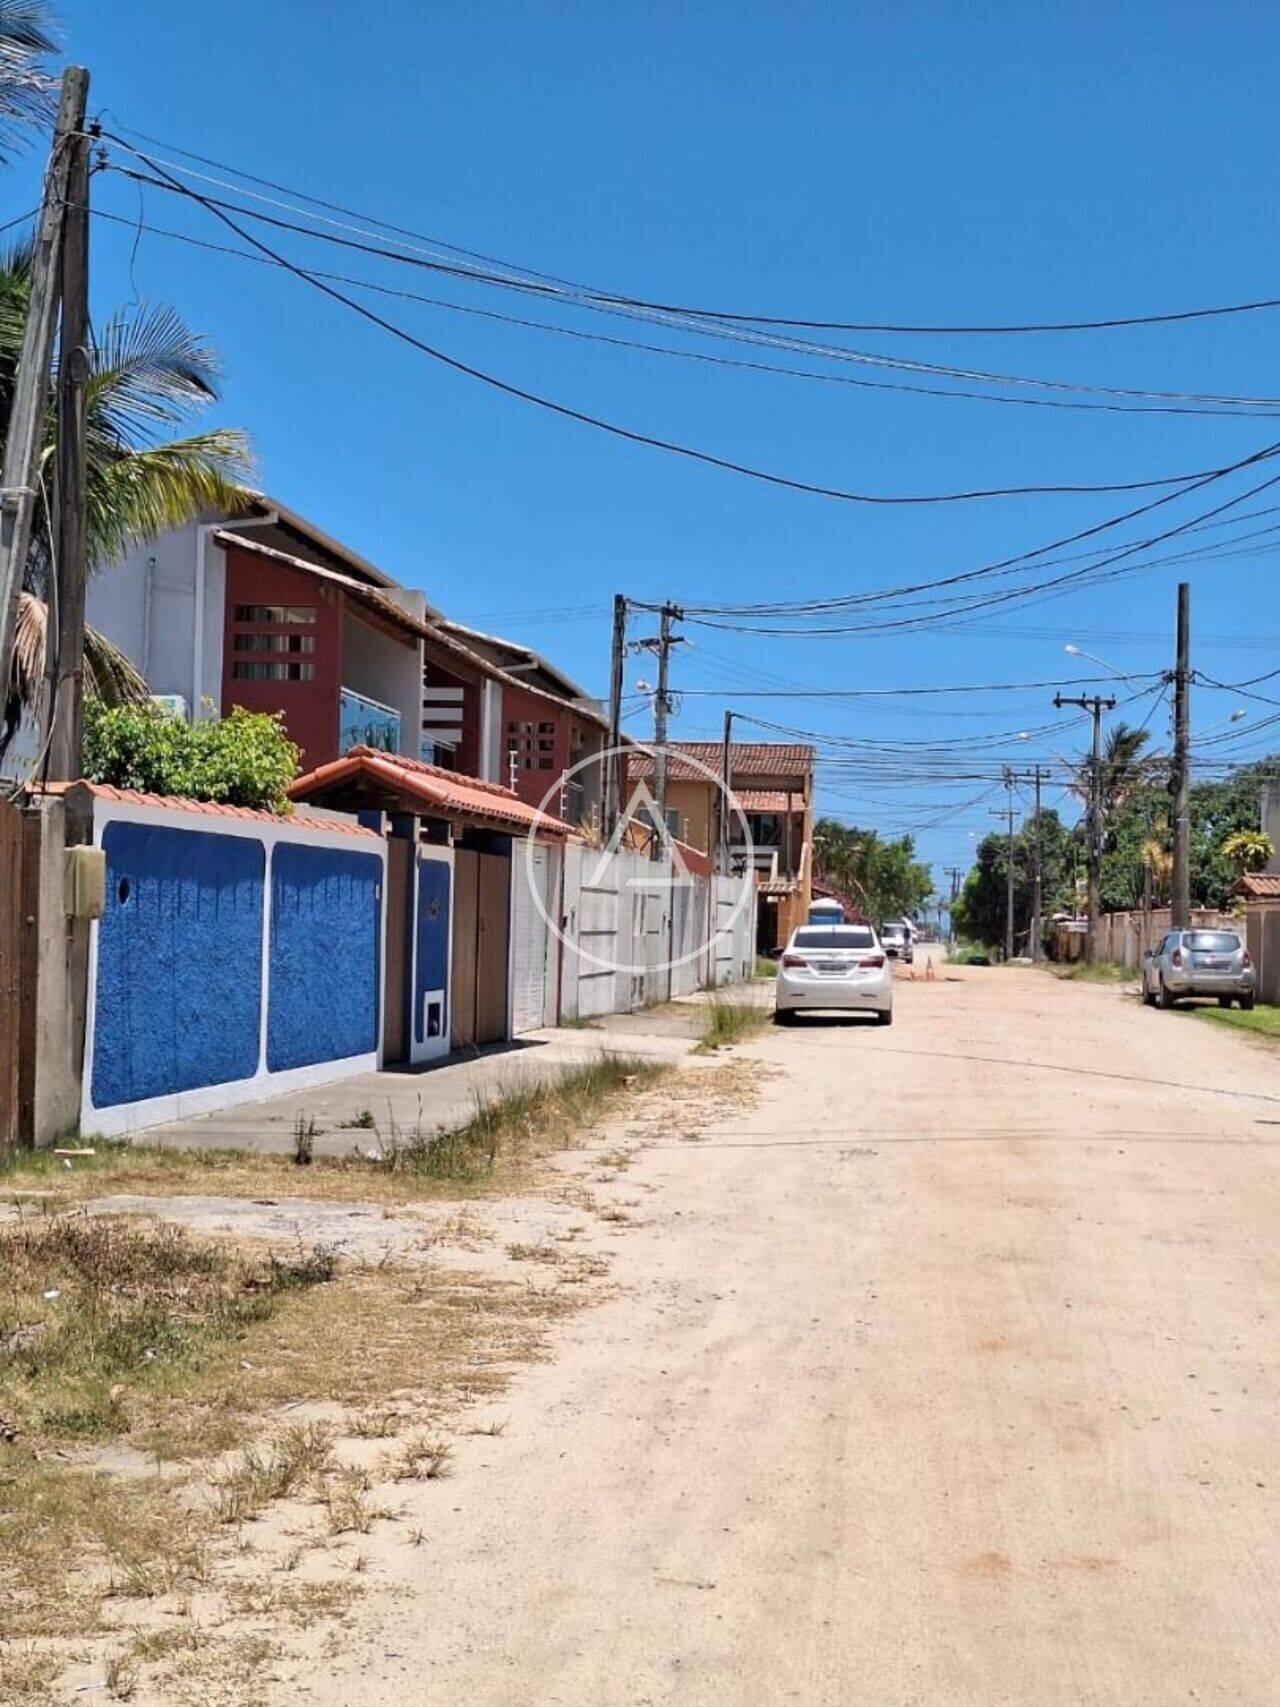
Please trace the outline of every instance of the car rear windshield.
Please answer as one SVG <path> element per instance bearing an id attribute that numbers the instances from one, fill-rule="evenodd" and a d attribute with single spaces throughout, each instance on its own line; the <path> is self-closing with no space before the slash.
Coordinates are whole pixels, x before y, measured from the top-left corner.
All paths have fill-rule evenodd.
<path id="1" fill-rule="evenodd" d="M 1187 938 L 1187 945 L 1194 952 L 1233 953 L 1240 949 L 1240 939 L 1235 933 L 1206 931 L 1192 931 Z"/>
<path id="2" fill-rule="evenodd" d="M 802 949 L 864 949 L 874 947 L 874 935 L 870 929 L 854 927 L 813 927 L 799 929 L 796 933 L 793 946 Z"/>

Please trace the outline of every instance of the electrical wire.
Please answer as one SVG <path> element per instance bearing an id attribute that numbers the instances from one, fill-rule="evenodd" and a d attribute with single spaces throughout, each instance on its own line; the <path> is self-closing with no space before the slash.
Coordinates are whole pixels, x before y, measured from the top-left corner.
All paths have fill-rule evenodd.
<path id="1" fill-rule="evenodd" d="M 800 328 L 908 335 L 1013 335 L 1096 331 L 1181 323 L 1274 310 L 1280 306 L 1280 298 L 1266 298 L 1186 309 L 1047 322 L 967 324 L 923 324 L 799 319 L 736 311 L 713 310 L 646 303 L 637 298 L 592 290 L 592 294 L 607 296 L 616 302 L 719 320 L 732 320 Z M 391 223 L 163 141 L 133 127 L 120 126 L 130 134 L 179 155 L 322 208 L 376 225 L 401 237 L 411 238 L 479 262 L 565 285 L 573 281 L 431 237 Z M 174 170 L 190 172 L 189 168 L 174 165 Z M 239 186 L 223 185 L 247 194 Z"/>
<path id="2" fill-rule="evenodd" d="M 206 195 L 173 178 L 166 167 L 112 132 L 103 133 L 151 169 L 147 175 L 113 163 L 108 168 L 126 178 L 137 179 L 214 209 L 328 243 L 479 284 L 514 290 L 577 307 L 649 319 L 690 332 L 738 339 L 873 367 L 996 385 L 1153 401 L 1189 403 L 1272 410 L 1280 406 L 1277 398 L 1163 390 L 1149 387 L 1116 387 L 962 367 L 791 338 L 781 338 L 745 325 L 660 305 L 481 270 L 386 248 L 384 239 L 370 243 Z M 292 209 L 306 219 L 316 219 L 304 209 Z M 232 226 L 242 238 L 248 239 L 242 228 Z"/>
<path id="3" fill-rule="evenodd" d="M 428 343 L 279 254 L 243 228 L 216 201 L 179 185 L 179 192 L 197 201 L 238 235 L 317 290 L 442 365 L 508 395 L 610 435 L 778 487 L 860 505 L 881 506 L 926 506 L 1031 495 L 1070 495 L 1143 490 L 1177 484 L 1192 490 L 1205 479 L 1219 477 L 1219 470 L 1130 482 L 1070 484 L 1060 483 L 987 488 L 940 494 L 880 494 L 860 493 L 803 480 L 747 465 L 703 450 L 628 428 L 521 387 L 461 360 Z"/>
<path id="4" fill-rule="evenodd" d="M 1111 402 L 1003 395 L 999 393 L 914 385 L 899 381 L 876 380 L 747 360 L 598 333 L 386 285 L 352 275 L 316 268 L 311 270 L 317 278 L 382 295 L 522 329 L 532 329 L 580 341 L 683 360 L 716 367 L 854 388 L 942 399 L 1072 411 L 1246 419 L 1272 419 L 1280 417 L 1280 408 L 1245 409 L 1238 407 Z M 143 228 L 150 234 L 259 265 L 288 271 L 280 262 L 230 245 L 213 242 L 149 222 Z M 94 218 L 135 227 L 135 220 L 97 207 L 89 210 Z"/>

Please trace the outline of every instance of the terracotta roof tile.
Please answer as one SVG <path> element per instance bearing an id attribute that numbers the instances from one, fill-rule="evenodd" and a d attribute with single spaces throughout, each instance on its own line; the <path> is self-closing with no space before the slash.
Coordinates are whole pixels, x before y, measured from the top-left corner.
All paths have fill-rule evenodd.
<path id="1" fill-rule="evenodd" d="M 803 744 L 756 742 L 735 742 L 730 744 L 730 770 L 735 783 L 747 777 L 776 777 L 794 775 L 798 779 L 813 772 L 815 757 L 814 747 Z M 680 780 L 706 780 L 705 772 L 694 766 L 703 766 L 717 777 L 721 774 L 723 749 L 721 743 L 710 741 L 669 743 L 668 776 Z M 653 777 L 652 754 L 638 749 L 627 757 L 628 776 L 636 779 Z M 696 764 L 681 765 L 681 756 L 686 756 Z"/>
<path id="2" fill-rule="evenodd" d="M 1280 873 L 1247 873 L 1239 879 L 1236 886 L 1237 892 L 1246 898 L 1255 899 L 1280 899 Z"/>
<path id="3" fill-rule="evenodd" d="M 524 833 L 534 828 L 548 834 L 567 836 L 571 827 L 530 805 L 508 788 L 403 756 L 357 744 L 345 756 L 298 778 L 289 790 L 291 799 L 306 800 L 359 777 L 401 796 L 407 796 L 434 814 L 487 820 Z"/>
<path id="4" fill-rule="evenodd" d="M 82 785 L 97 799 L 178 811 L 195 815 L 260 822 L 280 827 L 377 838 L 376 832 L 357 824 L 294 813 L 282 814 L 178 796 L 170 796 L 100 784 L 88 783 Z"/>

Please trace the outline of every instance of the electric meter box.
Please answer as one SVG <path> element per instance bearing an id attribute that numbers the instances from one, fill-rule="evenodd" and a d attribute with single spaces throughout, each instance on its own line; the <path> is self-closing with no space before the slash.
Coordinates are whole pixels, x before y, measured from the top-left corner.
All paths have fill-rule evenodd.
<path id="1" fill-rule="evenodd" d="M 84 845 L 65 849 L 64 862 L 65 909 L 68 917 L 91 920 L 99 918 L 103 912 L 105 900 L 106 865 L 105 852 L 101 848 Z"/>

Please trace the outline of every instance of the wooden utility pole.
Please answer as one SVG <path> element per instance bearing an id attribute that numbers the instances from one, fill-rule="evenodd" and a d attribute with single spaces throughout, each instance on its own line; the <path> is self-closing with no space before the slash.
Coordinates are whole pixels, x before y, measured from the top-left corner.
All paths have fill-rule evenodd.
<path id="1" fill-rule="evenodd" d="M 88 316 L 90 140 L 82 128 L 68 139 L 67 195 L 60 267 L 61 320 L 57 391 L 57 513 L 54 527 L 56 596 L 52 603 L 46 642 L 47 715 L 51 721 L 44 773 L 50 780 L 74 781 L 83 775 L 83 701 L 87 496 L 86 403 L 90 363 Z M 56 609 L 56 635 L 51 617 Z"/>
<path id="2" fill-rule="evenodd" d="M 1190 908 L 1189 697 L 1191 680 L 1189 626 L 1189 583 L 1178 585 L 1177 604 L 1177 653 L 1174 674 L 1174 748 L 1170 785 L 1173 798 L 1173 859 L 1171 905 L 1171 924 L 1173 929 L 1186 930 L 1190 924 Z"/>
<path id="3" fill-rule="evenodd" d="M 63 74 L 60 100 L 32 255 L 27 315 L 13 386 L 8 429 L 0 475 L 0 690 L 6 691 L 11 677 L 17 610 L 31 541 L 41 446 L 45 423 L 71 151 L 70 140 L 83 130 L 89 78 L 84 68 L 68 67 Z"/>
<path id="4" fill-rule="evenodd" d="M 1066 697 L 1056 693 L 1054 707 L 1076 706 L 1091 713 L 1093 722 L 1087 812 L 1088 842 L 1088 879 L 1086 959 L 1091 964 L 1096 963 L 1099 947 L 1101 906 L 1100 901 L 1101 869 L 1103 835 L 1101 791 L 1101 719 L 1103 711 L 1115 709 L 1116 699 L 1099 696 Z"/>
<path id="5" fill-rule="evenodd" d="M 621 813 L 621 709 L 626 638 L 627 600 L 623 594 L 614 594 L 613 612 L 608 747 L 606 752 L 603 785 L 603 835 L 607 846 L 617 826 Z"/>

